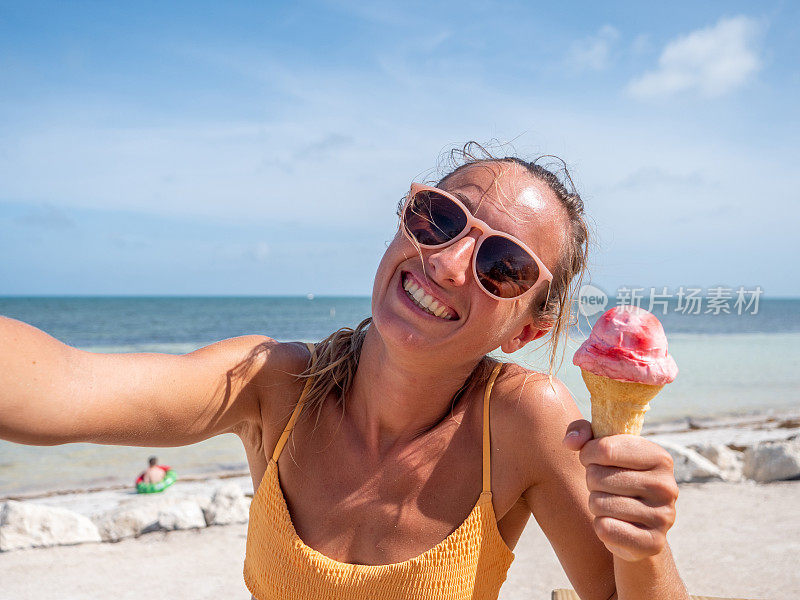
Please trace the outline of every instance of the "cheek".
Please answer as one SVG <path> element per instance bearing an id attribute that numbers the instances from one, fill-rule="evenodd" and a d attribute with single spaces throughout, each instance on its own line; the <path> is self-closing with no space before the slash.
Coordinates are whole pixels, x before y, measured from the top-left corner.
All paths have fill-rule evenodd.
<path id="1" fill-rule="evenodd" d="M 399 232 L 390 243 L 379 263 L 373 283 L 373 302 L 377 296 L 386 286 L 396 270 L 398 264 L 404 261 L 408 254 L 408 250 L 405 246 L 411 246 Z"/>
<path id="2" fill-rule="evenodd" d="M 382 271 L 394 271 L 398 265 L 408 259 L 416 257 L 419 258 L 420 255 L 417 249 L 405 236 L 398 232 L 389 244 L 379 264 L 378 273 L 380 275 Z"/>
<path id="3" fill-rule="evenodd" d="M 480 320 L 479 327 L 486 332 L 486 339 L 494 344 L 498 345 L 506 340 L 509 335 L 514 333 L 520 320 L 519 308 L 514 305 L 503 303 L 499 304 L 481 292 L 479 294 L 485 298 L 480 300 L 480 304 L 475 307 L 479 310 Z"/>
<path id="4" fill-rule="evenodd" d="M 472 317 L 477 329 L 483 332 L 487 339 L 494 339 L 499 333 L 505 329 L 506 318 L 506 314 L 496 301 L 490 298 L 479 289 L 478 290 L 476 285 L 471 301 L 471 317 Z"/>

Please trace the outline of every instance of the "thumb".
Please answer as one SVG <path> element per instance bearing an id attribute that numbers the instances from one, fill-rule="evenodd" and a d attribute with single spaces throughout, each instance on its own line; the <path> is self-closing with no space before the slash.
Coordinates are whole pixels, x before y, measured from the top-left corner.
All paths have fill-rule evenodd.
<path id="1" fill-rule="evenodd" d="M 568 425 L 563 443 L 569 450 L 579 451 L 589 440 L 593 439 L 593 435 L 591 425 L 588 421 L 582 419 L 574 421 Z"/>

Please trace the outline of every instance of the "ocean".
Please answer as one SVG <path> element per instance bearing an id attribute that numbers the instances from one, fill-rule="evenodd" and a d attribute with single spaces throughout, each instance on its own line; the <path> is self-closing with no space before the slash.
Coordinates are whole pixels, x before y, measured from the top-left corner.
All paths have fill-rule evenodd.
<path id="1" fill-rule="evenodd" d="M 370 300 L 366 297 L 256 297 L 66 297 L 0 298 L 0 314 L 30 323 L 66 343 L 91 352 L 141 352 L 186 353 L 216 341 L 244 334 L 264 334 L 279 340 L 318 341 L 339 327 L 354 326 L 370 314 Z M 668 335 L 670 349 L 680 369 L 678 378 L 655 398 L 647 422 L 694 417 L 800 409 L 800 299 L 760 299 L 756 315 L 753 308 L 744 312 L 684 314 L 674 299 L 656 312 Z M 201 476 L 205 474 L 246 471 L 246 459 L 238 437 L 229 434 L 186 447 L 153 449 L 85 444 L 70 444 L 52 447 L 34 447 L 0 441 L 0 497 L 53 490 L 92 488 L 132 482 L 142 469 L 148 456 L 156 453 L 160 462 L 174 467 L 180 474 Z M 596 317 L 581 318 L 579 327 L 573 328 L 564 358 L 555 374 L 566 383 L 584 414 L 589 416 L 588 393 L 571 358 Z M 546 348 L 532 346 L 505 358 L 545 372 L 548 367 Z"/>

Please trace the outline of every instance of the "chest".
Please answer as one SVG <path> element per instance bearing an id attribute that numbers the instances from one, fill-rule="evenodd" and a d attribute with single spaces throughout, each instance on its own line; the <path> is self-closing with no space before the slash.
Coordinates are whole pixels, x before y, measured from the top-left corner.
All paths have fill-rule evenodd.
<path id="1" fill-rule="evenodd" d="M 281 488 L 297 534 L 307 545 L 327 556 L 341 562 L 364 564 L 386 564 L 408 560 L 435 546 L 459 527 L 475 507 L 481 492 L 481 448 L 471 448 L 465 443 L 465 432 L 451 433 L 446 452 L 437 452 L 435 447 L 446 444 L 444 439 L 434 438 L 372 464 L 359 455 L 343 440 L 339 443 L 317 444 L 306 438 L 304 447 L 285 448 L 278 463 Z"/>
<path id="2" fill-rule="evenodd" d="M 296 533 L 305 544 L 324 555 L 340 562 L 375 565 L 402 562 L 423 554 L 459 529 L 475 508 L 482 490 L 482 412 L 467 408 L 423 438 L 378 462 L 366 459 L 356 443 L 336 427 L 331 415 L 325 415 L 318 423 L 314 418 L 300 419 L 277 461 L 279 485 Z M 519 488 L 512 471 L 503 466 L 502 450 L 496 443 L 492 453 L 492 483 L 494 512 L 498 518 L 497 526 L 506 544 L 513 548 L 529 516 L 528 510 L 519 510 Z M 269 455 L 274 444 L 264 443 Z"/>

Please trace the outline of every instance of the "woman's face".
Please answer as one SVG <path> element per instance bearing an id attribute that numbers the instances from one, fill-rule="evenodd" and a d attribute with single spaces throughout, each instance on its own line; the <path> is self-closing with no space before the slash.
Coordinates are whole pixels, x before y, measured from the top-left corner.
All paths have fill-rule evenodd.
<path id="1" fill-rule="evenodd" d="M 398 230 L 379 264 L 374 283 L 372 301 L 373 323 L 386 344 L 409 350 L 428 352 L 438 350 L 458 351 L 458 360 L 474 360 L 514 339 L 528 324 L 528 335 L 538 332 L 531 307 L 532 297 L 511 301 L 494 299 L 483 292 L 472 271 L 473 250 L 481 232 L 476 229 L 454 244 L 440 249 L 418 249 Z M 443 189 L 460 197 L 475 216 L 483 220 L 491 227 L 514 235 L 527 244 L 553 273 L 566 237 L 567 220 L 565 211 L 551 190 L 521 167 L 510 163 L 480 163 L 462 169 L 443 184 Z M 436 316 L 419 307 L 409 296 L 404 286 L 409 287 L 409 283 L 418 286 L 435 299 L 446 311 Z"/>

